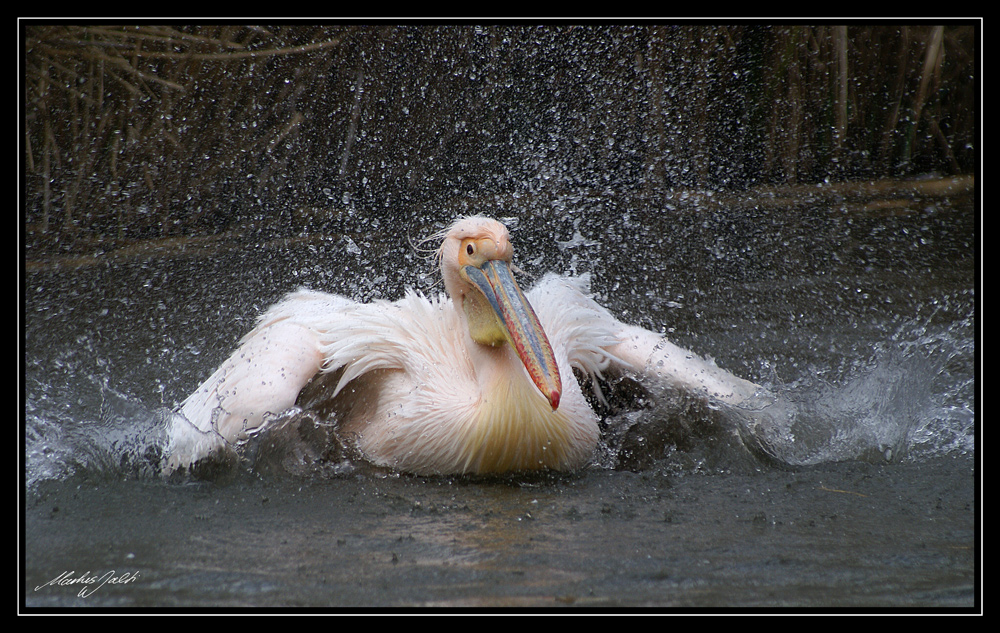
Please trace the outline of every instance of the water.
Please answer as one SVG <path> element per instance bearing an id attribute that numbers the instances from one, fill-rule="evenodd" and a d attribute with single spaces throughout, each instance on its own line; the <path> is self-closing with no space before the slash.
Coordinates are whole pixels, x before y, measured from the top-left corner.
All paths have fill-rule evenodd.
<path id="1" fill-rule="evenodd" d="M 247 242 L 212 254 L 192 250 L 156 257 L 111 258 L 85 267 L 29 269 L 25 281 L 25 599 L 28 606 L 464 606 L 487 607 L 586 606 L 709 608 L 771 606 L 854 607 L 969 607 L 974 604 L 975 446 L 975 216 L 970 206 L 933 206 L 897 216 L 877 217 L 821 207 L 667 213 L 650 204 L 583 195 L 508 206 L 519 264 L 531 276 L 550 270 L 592 273 L 596 298 L 625 320 L 644 325 L 779 393 L 792 412 L 785 424 L 759 429 L 748 412 L 716 410 L 620 376 L 604 387 L 617 394 L 603 410 L 605 438 L 592 467 L 579 473 L 498 478 L 417 478 L 381 473 L 338 454 L 314 469 L 315 448 L 298 438 L 322 431 L 322 422 L 300 414 L 280 452 L 247 445 L 242 462 L 228 463 L 196 480 L 163 480 L 157 476 L 165 416 L 224 358 L 261 310 L 301 284 L 364 299 L 397 297 L 407 284 L 435 292 L 436 274 L 418 253 L 390 251 L 405 243 L 359 219 L 343 236 L 304 233 L 288 240 Z M 138 573 L 138 577 L 80 598 L 78 586 L 44 585 L 64 571 Z"/>

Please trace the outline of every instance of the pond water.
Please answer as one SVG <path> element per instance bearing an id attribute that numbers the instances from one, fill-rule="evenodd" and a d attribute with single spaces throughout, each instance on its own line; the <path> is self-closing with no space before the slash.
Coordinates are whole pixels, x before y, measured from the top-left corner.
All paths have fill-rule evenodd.
<path id="1" fill-rule="evenodd" d="M 334 230 L 310 230 L 269 237 L 253 236 L 163 253 L 106 254 L 75 265 L 30 265 L 24 278 L 24 600 L 27 607 L 473 607 L 482 609 L 551 607 L 686 608 L 973 608 L 977 600 L 976 499 L 976 214 L 970 201 L 926 200 L 886 214 L 800 199 L 785 207 L 747 199 L 736 209 L 676 210 L 669 201 L 579 194 L 539 201 L 488 198 L 391 223 L 344 212 Z M 437 293 L 437 271 L 397 233 L 423 238 L 456 214 L 480 211 L 508 222 L 518 263 L 530 277 L 549 271 L 591 275 L 594 297 L 622 319 L 650 328 L 781 395 L 797 412 L 787 426 L 774 430 L 763 452 L 746 442 L 738 418 L 664 394 L 625 377 L 607 386 L 617 394 L 603 411 L 604 440 L 591 466 L 577 473 L 493 478 L 400 476 L 345 459 L 310 469 L 286 455 L 253 452 L 198 479 L 163 479 L 156 474 L 166 415 L 224 359 L 262 311 L 287 292 L 303 285 L 360 299 L 397 298 L 407 286 Z"/>

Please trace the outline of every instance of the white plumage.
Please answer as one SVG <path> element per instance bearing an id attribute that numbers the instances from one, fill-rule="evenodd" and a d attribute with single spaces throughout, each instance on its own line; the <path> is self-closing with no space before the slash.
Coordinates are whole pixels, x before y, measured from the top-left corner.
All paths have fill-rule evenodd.
<path id="1" fill-rule="evenodd" d="M 622 323 L 588 296 L 587 279 L 546 276 L 525 295 L 527 306 L 521 305 L 520 293 L 506 271 L 512 255 L 507 229 L 493 220 L 475 217 L 461 219 L 444 233 L 439 256 L 447 294 L 430 299 L 411 291 L 398 301 L 362 304 L 339 296 L 307 290 L 296 291 L 267 311 L 230 357 L 182 404 L 171 426 L 168 469 L 185 466 L 256 431 L 294 405 L 301 390 L 318 374 L 340 375 L 329 396 L 334 401 L 340 435 L 374 463 L 414 474 L 484 473 L 541 469 L 570 470 L 587 464 L 599 440 L 598 422 L 573 374 L 573 367 L 594 378 L 613 365 L 684 390 L 733 404 L 751 398 L 759 388 L 644 329 Z"/>

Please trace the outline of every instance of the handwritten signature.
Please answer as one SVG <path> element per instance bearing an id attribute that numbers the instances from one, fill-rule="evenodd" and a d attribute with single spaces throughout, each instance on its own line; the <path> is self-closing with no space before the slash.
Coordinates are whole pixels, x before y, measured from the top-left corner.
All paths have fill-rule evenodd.
<path id="1" fill-rule="evenodd" d="M 79 576 L 75 576 L 75 570 L 62 572 L 54 578 L 43 584 L 35 587 L 35 592 L 47 586 L 61 586 L 84 585 L 77 595 L 81 598 L 87 598 L 106 584 L 115 585 L 124 585 L 134 582 L 139 576 L 138 572 L 127 572 L 117 575 L 115 570 L 111 570 L 99 575 L 88 570 Z"/>

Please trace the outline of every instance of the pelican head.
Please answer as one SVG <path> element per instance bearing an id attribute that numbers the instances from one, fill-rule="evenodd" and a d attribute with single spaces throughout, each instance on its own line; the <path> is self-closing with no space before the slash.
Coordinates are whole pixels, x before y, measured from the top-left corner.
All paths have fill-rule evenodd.
<path id="1" fill-rule="evenodd" d="M 507 228 L 495 220 L 477 216 L 460 219 L 446 231 L 438 255 L 446 290 L 456 306 L 461 306 L 470 335 L 476 344 L 498 347 L 509 344 L 516 353 L 536 386 L 554 411 L 558 408 L 561 391 L 561 380 L 550 344 L 533 310 L 515 281 L 511 269 L 513 250 Z"/>

